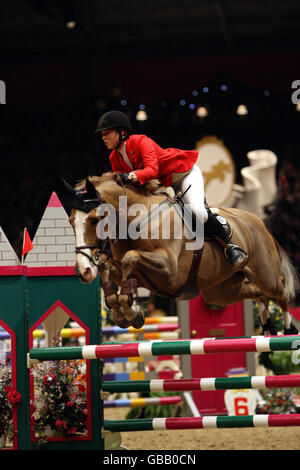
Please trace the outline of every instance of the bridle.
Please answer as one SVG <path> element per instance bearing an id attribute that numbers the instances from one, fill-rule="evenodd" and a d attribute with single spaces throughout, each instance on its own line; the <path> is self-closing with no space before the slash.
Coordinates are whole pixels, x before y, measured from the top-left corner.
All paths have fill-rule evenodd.
<path id="1" fill-rule="evenodd" d="M 108 259 L 112 257 L 112 247 L 118 242 L 117 238 L 108 249 L 106 248 L 109 243 L 109 238 L 106 238 L 106 239 L 102 247 L 99 246 L 99 244 L 82 245 L 77 247 L 76 245 L 75 249 L 75 253 L 77 254 L 81 254 L 88 258 L 96 267 L 99 267 L 100 263 L 100 255 L 105 254 L 107 258 Z M 94 255 L 90 256 L 90 255 L 83 251 L 81 251 L 85 249 L 97 249 L 97 250 Z"/>
<path id="2" fill-rule="evenodd" d="M 78 246 L 75 247 L 75 252 L 76 254 L 80 254 L 88 258 L 90 262 L 94 264 L 97 268 L 99 266 L 100 256 L 101 254 L 105 254 L 109 253 L 111 257 L 111 249 L 107 250 L 107 244 L 109 244 L 109 240 L 107 237 L 102 247 L 100 244 L 100 239 L 98 243 L 99 244 L 89 244 Z M 95 205 L 92 207 L 99 207 L 102 203 L 102 201 L 100 195 L 96 198 L 90 199 L 86 199 L 82 201 L 84 204 L 91 203 Z M 83 250 L 87 250 L 85 249 L 97 249 L 97 250 L 95 254 L 91 256 Z"/>
<path id="3" fill-rule="evenodd" d="M 75 253 L 83 255 L 88 258 L 90 262 L 98 268 L 100 264 L 100 255 L 105 254 L 109 260 L 112 256 L 112 248 L 119 240 L 116 238 L 110 246 L 110 239 L 107 237 L 101 247 L 100 238 L 98 244 L 88 244 L 75 247 Z M 90 199 L 86 199 L 81 202 L 86 203 L 91 203 L 95 205 L 92 207 L 99 207 L 103 202 L 101 199 L 100 195 L 97 190 L 97 198 Z M 90 256 L 89 254 L 84 251 L 82 251 L 86 249 L 97 250 L 94 255 Z M 121 182 L 123 189 L 124 195 L 126 195 L 126 190 L 124 184 Z"/>

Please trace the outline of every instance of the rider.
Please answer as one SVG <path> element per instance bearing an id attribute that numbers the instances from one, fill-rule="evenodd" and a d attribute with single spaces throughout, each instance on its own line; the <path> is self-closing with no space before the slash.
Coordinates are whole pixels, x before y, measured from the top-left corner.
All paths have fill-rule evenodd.
<path id="1" fill-rule="evenodd" d="M 163 149 L 151 139 L 145 135 L 132 134 L 132 128 L 129 118 L 125 113 L 118 111 L 110 111 L 100 116 L 96 133 L 100 133 L 105 145 L 111 152 L 109 157 L 113 172 L 120 172 L 124 183 L 133 182 L 140 185 L 152 179 L 158 179 L 165 187 L 172 186 L 183 193 L 183 203 L 191 205 L 193 212 L 200 222 L 205 223 L 208 231 L 223 245 L 225 256 L 236 269 L 244 266 L 248 256 L 239 246 L 232 243 L 231 238 L 223 225 L 217 215 L 213 214 L 205 205 L 204 188 L 202 172 L 196 163 L 198 156 L 198 150 L 181 150 L 173 148 Z"/>

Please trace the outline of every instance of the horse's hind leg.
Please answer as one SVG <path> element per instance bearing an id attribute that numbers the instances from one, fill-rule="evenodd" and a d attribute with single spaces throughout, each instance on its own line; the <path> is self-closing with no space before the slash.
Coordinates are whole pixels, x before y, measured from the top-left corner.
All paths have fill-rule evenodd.
<path id="1" fill-rule="evenodd" d="M 284 335 L 291 335 L 298 334 L 298 330 L 292 322 L 291 316 L 288 310 L 288 306 L 286 301 L 281 299 L 276 299 L 277 304 L 281 307 L 282 311 L 283 320 L 284 326 Z"/>
<path id="2" fill-rule="evenodd" d="M 291 335 L 299 333 L 297 329 L 293 324 L 288 309 L 288 302 L 285 295 L 285 288 L 284 279 L 279 272 L 277 276 L 275 271 L 269 271 L 269 274 L 265 273 L 265 278 L 261 281 L 256 275 L 255 279 L 250 269 L 247 266 L 244 271 L 249 279 L 252 279 L 261 290 L 263 294 L 258 301 L 258 307 L 260 312 L 262 323 L 263 333 L 268 332 L 273 335 L 276 334 L 274 324 L 272 327 L 270 316 L 269 318 L 268 303 L 269 298 L 273 299 L 281 309 L 283 318 L 284 328 L 284 335 Z"/>
<path id="3" fill-rule="evenodd" d="M 225 281 L 221 284 L 209 289 L 206 289 L 202 291 L 204 299 L 209 303 L 215 303 L 219 305 L 228 305 L 248 299 L 256 300 L 260 315 L 263 334 L 277 335 L 277 331 L 271 320 L 268 308 L 268 299 L 258 287 L 252 282 L 248 278 L 244 278 L 242 271 L 234 274 L 231 278 Z"/>
<path id="4" fill-rule="evenodd" d="M 284 333 L 285 335 L 289 335 L 298 334 L 298 330 L 292 322 L 291 316 L 288 310 L 288 302 L 285 295 L 285 282 L 284 278 L 280 275 L 279 284 L 279 293 L 278 297 L 274 296 L 274 298 L 277 304 L 278 304 L 282 311 L 283 322 L 284 326 Z"/>
<path id="5" fill-rule="evenodd" d="M 261 297 L 257 300 L 257 304 L 260 314 L 262 326 L 262 330 L 263 334 L 268 335 L 277 335 L 277 331 L 270 317 L 269 308 L 268 309 L 269 299 L 266 297 Z M 284 327 L 284 335 L 293 335 L 298 333 L 297 329 L 292 322 L 290 313 L 289 314 L 288 310 L 282 312 Z M 280 301 L 278 301 L 278 305 L 282 308 L 280 305 Z"/>
<path id="6" fill-rule="evenodd" d="M 245 299 L 255 299 L 263 294 L 262 292 L 255 284 L 244 278 L 244 274 L 241 272 L 236 272 L 232 277 L 217 285 L 210 288 L 204 289 L 202 291 L 203 296 L 207 303 L 216 304 L 222 306 L 224 306 L 243 301 Z"/>
<path id="7" fill-rule="evenodd" d="M 268 298 L 264 296 L 262 296 L 258 298 L 257 297 L 256 301 L 260 316 L 262 329 L 262 333 L 265 335 L 277 335 L 277 330 L 270 317 L 270 314 L 268 306 Z"/>

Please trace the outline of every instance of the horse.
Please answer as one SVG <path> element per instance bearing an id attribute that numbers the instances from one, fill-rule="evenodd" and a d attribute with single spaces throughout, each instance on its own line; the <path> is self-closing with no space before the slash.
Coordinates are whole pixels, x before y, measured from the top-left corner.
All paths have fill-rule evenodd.
<path id="1" fill-rule="evenodd" d="M 224 306 L 248 299 L 256 300 L 259 309 L 263 334 L 277 335 L 277 331 L 270 318 L 268 307 L 270 297 L 278 304 L 282 311 L 284 326 L 284 334 L 297 334 L 299 330 L 293 325 L 288 309 L 299 286 L 297 273 L 287 253 L 277 242 L 261 220 L 253 213 L 235 208 L 218 209 L 218 213 L 229 223 L 232 233 L 232 242 L 238 244 L 248 255 L 248 261 L 245 267 L 238 270 L 231 265 L 224 255 L 223 249 L 215 239 L 208 236 L 201 248 L 188 248 L 191 238 L 184 229 L 184 224 L 178 211 L 174 210 L 175 202 L 164 193 L 152 194 L 146 186 L 138 186 L 131 183 L 124 185 L 118 173 L 107 172 L 99 176 L 90 176 L 78 183 L 75 188 L 64 181 L 71 198 L 70 222 L 74 230 L 76 242 L 76 260 L 75 269 L 82 283 L 91 283 L 99 275 L 107 306 L 111 311 L 116 324 L 124 328 L 131 326 L 139 329 L 144 323 L 144 315 L 137 301 L 137 287 L 148 288 L 152 293 L 178 300 L 189 299 L 198 296 L 200 291 L 206 303 Z M 144 208 L 144 237 L 128 237 L 128 224 L 125 234 L 108 233 L 106 237 L 99 235 L 99 224 L 103 223 L 109 209 L 114 207 L 116 216 L 121 216 L 115 222 L 116 229 L 126 222 L 130 225 L 136 221 L 136 204 Z M 155 237 L 151 236 L 149 216 L 152 212 L 152 207 L 161 207 L 163 204 L 165 209 L 161 218 L 155 216 L 155 222 L 159 230 Z M 169 237 L 164 237 L 161 230 L 163 219 L 167 217 L 171 228 Z M 127 206 L 120 202 L 125 195 Z M 177 235 L 181 229 L 181 236 Z"/>

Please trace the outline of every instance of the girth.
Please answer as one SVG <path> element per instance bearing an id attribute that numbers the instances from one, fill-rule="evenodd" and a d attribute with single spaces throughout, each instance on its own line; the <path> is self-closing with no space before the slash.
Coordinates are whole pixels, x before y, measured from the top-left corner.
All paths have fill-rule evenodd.
<path id="1" fill-rule="evenodd" d="M 200 249 L 194 250 L 192 261 L 187 279 L 186 280 L 182 287 L 172 294 L 168 294 L 161 290 L 155 290 L 156 295 L 170 298 L 174 300 L 184 294 L 188 297 L 190 295 L 194 297 L 196 292 L 198 292 L 197 281 L 197 275 L 199 268 L 202 256 L 203 251 L 203 247 Z M 183 205 L 180 197 L 173 198 L 169 197 L 158 206 L 165 204 L 167 208 L 173 205 L 178 214 L 181 218 L 186 229 L 190 234 L 193 230 L 193 227 L 191 227 L 184 217 Z"/>
<path id="2" fill-rule="evenodd" d="M 194 296 L 198 290 L 197 283 L 197 275 L 201 260 L 203 251 L 203 248 L 194 251 L 191 265 L 188 277 L 182 287 L 173 294 L 168 294 L 160 290 L 155 290 L 155 293 L 159 296 L 167 297 L 174 300 L 184 294 L 188 297 L 190 295 Z"/>

